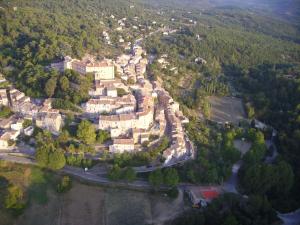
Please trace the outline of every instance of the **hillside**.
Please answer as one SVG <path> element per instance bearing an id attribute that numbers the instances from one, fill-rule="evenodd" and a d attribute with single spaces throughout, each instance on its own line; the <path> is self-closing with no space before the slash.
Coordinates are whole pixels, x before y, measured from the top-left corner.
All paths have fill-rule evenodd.
<path id="1" fill-rule="evenodd" d="M 164 86 L 180 103 L 186 114 L 190 116 L 191 121 L 188 127 L 190 136 L 199 149 L 200 154 L 196 165 L 188 165 L 185 171 L 193 171 L 193 179 L 205 180 L 213 177 L 222 180 L 224 169 L 217 155 L 218 144 L 214 132 L 214 127 L 207 124 L 206 120 L 202 120 L 204 124 L 199 123 L 199 118 L 209 118 L 211 114 L 209 96 L 237 96 L 243 99 L 249 119 L 257 118 L 274 127 L 278 132 L 278 137 L 275 141 L 280 153 L 275 163 L 288 163 L 284 171 L 289 173 L 293 167 L 293 178 L 286 182 L 290 184 L 289 191 L 285 190 L 283 195 L 276 194 L 274 189 L 265 188 L 262 192 L 267 195 L 276 209 L 287 211 L 297 208 L 300 204 L 298 191 L 300 186 L 299 173 L 299 134 L 300 126 L 299 113 L 300 91 L 299 84 L 300 70 L 299 61 L 300 57 L 299 26 L 281 19 L 257 11 L 226 7 L 203 10 L 200 15 L 196 11 L 186 12 L 175 10 L 169 14 L 170 18 L 174 18 L 172 26 L 182 27 L 175 33 L 153 37 L 146 42 L 146 47 L 157 59 L 151 66 L 151 79 L 163 80 Z M 242 178 L 252 171 L 251 176 L 259 183 L 266 182 L 263 177 L 255 177 L 260 172 L 256 169 L 260 168 L 262 173 L 271 167 L 263 167 L 262 161 L 266 153 L 261 148 L 260 153 L 253 153 L 254 160 L 242 169 L 239 176 Z M 210 174 L 204 178 L 197 171 L 201 171 L 203 163 Z M 246 192 L 246 194 L 261 194 L 260 190 Z M 245 182 L 241 184 L 245 189 L 252 184 Z M 285 174 L 284 178 L 291 178 Z M 218 170 L 211 172 L 212 168 Z"/>
<path id="2" fill-rule="evenodd" d="M 300 4 L 299 0 L 289 0 L 285 1 L 277 0 L 249 0 L 245 1 L 233 0 L 185 0 L 182 1 L 178 0 L 146 0 L 148 1 L 142 0 L 138 0 L 144 3 L 157 7 L 164 7 L 168 8 L 170 6 L 179 9 L 183 8 L 187 10 L 204 10 L 219 7 L 237 7 L 241 8 L 246 9 L 258 10 L 262 12 L 267 12 L 277 17 L 281 17 L 289 20 L 293 20 L 296 24 L 299 18 L 300 14 Z"/>
<path id="3" fill-rule="evenodd" d="M 119 37 L 121 34 L 126 42 L 130 42 L 145 31 L 143 30 L 145 26 L 152 21 L 153 16 L 138 6 L 130 9 L 130 5 L 123 1 L 102 1 L 57 1 L 1 1 L 0 6 L 0 71 L 21 90 L 31 97 L 38 97 L 45 96 L 44 89 L 45 82 L 52 76 L 44 67 L 54 61 L 59 60 L 64 56 L 69 55 L 77 57 L 81 57 L 87 52 L 102 57 L 112 57 L 119 54 L 122 47 L 119 42 Z M 121 32 L 117 31 L 118 24 L 118 20 L 128 16 L 128 26 Z M 102 31 L 107 31 L 111 37 L 113 44 L 107 45 Z M 136 30 L 131 27 L 135 25 L 139 27 L 139 23 L 142 27 Z M 160 17 L 156 16 L 155 19 L 160 21 Z M 133 17 L 140 18 L 136 22 Z"/>

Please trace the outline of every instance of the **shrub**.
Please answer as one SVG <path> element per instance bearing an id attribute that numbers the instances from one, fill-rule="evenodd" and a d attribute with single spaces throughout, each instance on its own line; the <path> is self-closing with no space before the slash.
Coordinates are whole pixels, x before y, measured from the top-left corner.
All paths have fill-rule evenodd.
<path id="1" fill-rule="evenodd" d="M 0 118 L 7 118 L 13 114 L 10 108 L 6 106 L 2 106 L 0 109 Z"/>
<path id="2" fill-rule="evenodd" d="M 57 191 L 58 193 L 62 193 L 66 192 L 71 189 L 72 185 L 72 181 L 70 177 L 68 176 L 63 176 L 60 182 L 57 186 Z"/>
<path id="3" fill-rule="evenodd" d="M 123 176 L 122 176 L 125 180 L 129 182 L 133 182 L 136 178 L 136 173 L 135 171 L 132 167 L 128 167 L 128 169 L 127 167 L 123 173 Z"/>
<path id="4" fill-rule="evenodd" d="M 26 206 L 23 197 L 23 192 L 21 188 L 15 185 L 11 184 L 7 189 L 7 193 L 8 192 L 5 198 L 4 204 L 6 209 L 14 210 L 13 211 L 14 213 L 18 215 L 22 213 Z"/>
<path id="5" fill-rule="evenodd" d="M 128 94 L 123 88 L 117 88 L 117 93 L 118 97 L 121 97 Z"/>
<path id="6" fill-rule="evenodd" d="M 119 166 L 118 165 L 114 165 L 109 171 L 108 174 L 108 178 L 111 180 L 115 181 L 120 179 L 121 177 L 121 170 Z"/>
<path id="7" fill-rule="evenodd" d="M 54 99 L 52 103 L 52 107 L 55 109 L 59 109 L 68 110 L 76 112 L 80 112 L 80 111 L 71 101 L 62 99 Z"/>

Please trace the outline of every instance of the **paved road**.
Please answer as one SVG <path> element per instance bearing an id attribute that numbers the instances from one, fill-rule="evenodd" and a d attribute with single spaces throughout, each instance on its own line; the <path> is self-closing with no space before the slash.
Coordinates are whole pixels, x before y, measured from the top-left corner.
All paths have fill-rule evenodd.
<path id="1" fill-rule="evenodd" d="M 299 209 L 295 211 L 290 213 L 282 214 L 278 212 L 277 213 L 278 217 L 284 222 L 284 225 L 299 225 L 300 223 L 300 209 Z"/>
<path id="2" fill-rule="evenodd" d="M 227 192 L 229 192 L 239 194 L 236 187 L 237 187 L 238 179 L 238 172 L 240 168 L 242 165 L 242 160 L 239 160 L 238 162 L 233 165 L 232 170 L 232 174 L 230 178 L 225 182 L 224 182 L 223 186 L 223 190 Z"/>
<path id="3" fill-rule="evenodd" d="M 137 188 L 150 189 L 151 187 L 151 185 L 146 181 L 139 180 L 129 183 L 120 181 L 116 182 L 114 182 L 110 180 L 103 174 L 95 174 L 95 172 L 89 171 L 85 172 L 82 168 L 78 168 L 67 166 L 65 166 L 61 171 L 68 174 L 78 177 L 85 180 L 91 181 L 95 183 L 103 184 L 107 184 L 119 186 L 124 186 L 128 187 Z"/>
<path id="4" fill-rule="evenodd" d="M 273 151 L 271 156 L 267 156 L 265 160 L 265 163 L 269 163 L 267 164 L 273 163 L 276 158 L 278 155 L 278 151 L 276 146 L 272 140 L 267 140 L 266 143 L 267 148 L 270 149 L 268 148 L 272 147 Z"/>
<path id="5" fill-rule="evenodd" d="M 1 152 L 0 155 L 0 159 L 7 161 L 23 164 L 30 164 L 35 165 L 36 163 L 33 159 L 26 157 L 23 156 L 19 154 L 19 156 L 17 156 L 18 153 L 15 155 L 4 153 Z"/>
<path id="6" fill-rule="evenodd" d="M 140 188 L 149 189 L 151 188 L 151 185 L 146 181 L 140 180 L 130 183 L 120 181 L 116 182 L 110 181 L 106 176 L 106 172 L 93 171 L 93 170 L 85 172 L 82 168 L 67 166 L 64 167 L 64 168 L 59 171 L 65 173 L 72 175 L 85 180 L 100 184 L 107 184 L 124 187 Z M 16 163 L 36 165 L 36 161 L 30 158 L 26 158 L 21 156 L 17 156 L 5 153 L 0 153 L 0 159 Z"/>

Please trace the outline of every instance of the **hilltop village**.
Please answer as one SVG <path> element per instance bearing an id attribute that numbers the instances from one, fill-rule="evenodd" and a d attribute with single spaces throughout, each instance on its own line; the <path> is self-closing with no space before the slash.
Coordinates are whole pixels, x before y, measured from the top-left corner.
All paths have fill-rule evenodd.
<path id="1" fill-rule="evenodd" d="M 108 147 L 110 153 L 117 153 L 141 151 L 143 143 L 157 142 L 163 137 L 168 137 L 169 141 L 169 147 L 162 152 L 163 158 L 165 159 L 164 164 L 176 163 L 176 161 L 186 159 L 193 155 L 192 145 L 185 134 L 183 125 L 189 122 L 180 109 L 178 104 L 161 85 L 158 81 L 152 82 L 145 78 L 148 61 L 146 52 L 140 45 L 136 44 L 132 47 L 131 54 L 124 54 L 119 56 L 115 59 L 100 59 L 92 55 L 87 54 L 81 59 L 74 59 L 66 55 L 62 61 L 50 64 L 50 68 L 62 72 L 66 70 L 73 70 L 77 72 L 82 76 L 89 74 L 93 74 L 94 79 L 93 84 L 93 88 L 89 90 L 90 99 L 81 105 L 82 111 L 80 119 L 92 121 L 96 129 L 109 132 L 112 141 Z M 25 94 L 14 88 L 0 90 L 0 105 L 9 106 L 15 114 L 7 119 L 1 120 L 0 126 L 3 130 L 0 139 L 0 147 L 5 148 L 9 147 L 11 140 L 16 141 L 21 131 L 26 135 L 31 135 L 33 131 L 33 125 L 23 129 L 22 125 L 25 120 L 30 120 L 34 125 L 43 129 L 46 129 L 58 136 L 64 123 L 64 116 L 59 110 L 51 108 L 52 99 L 46 99 L 39 101 L 28 98 Z M 154 141 L 149 138 L 156 137 Z"/>

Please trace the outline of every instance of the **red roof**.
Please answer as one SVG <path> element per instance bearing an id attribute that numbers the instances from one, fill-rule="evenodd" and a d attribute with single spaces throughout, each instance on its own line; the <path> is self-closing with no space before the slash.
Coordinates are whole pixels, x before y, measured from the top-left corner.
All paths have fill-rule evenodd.
<path id="1" fill-rule="evenodd" d="M 203 190 L 202 192 L 201 190 L 203 198 L 206 199 L 213 199 L 218 197 L 219 196 L 219 192 L 215 190 Z"/>

